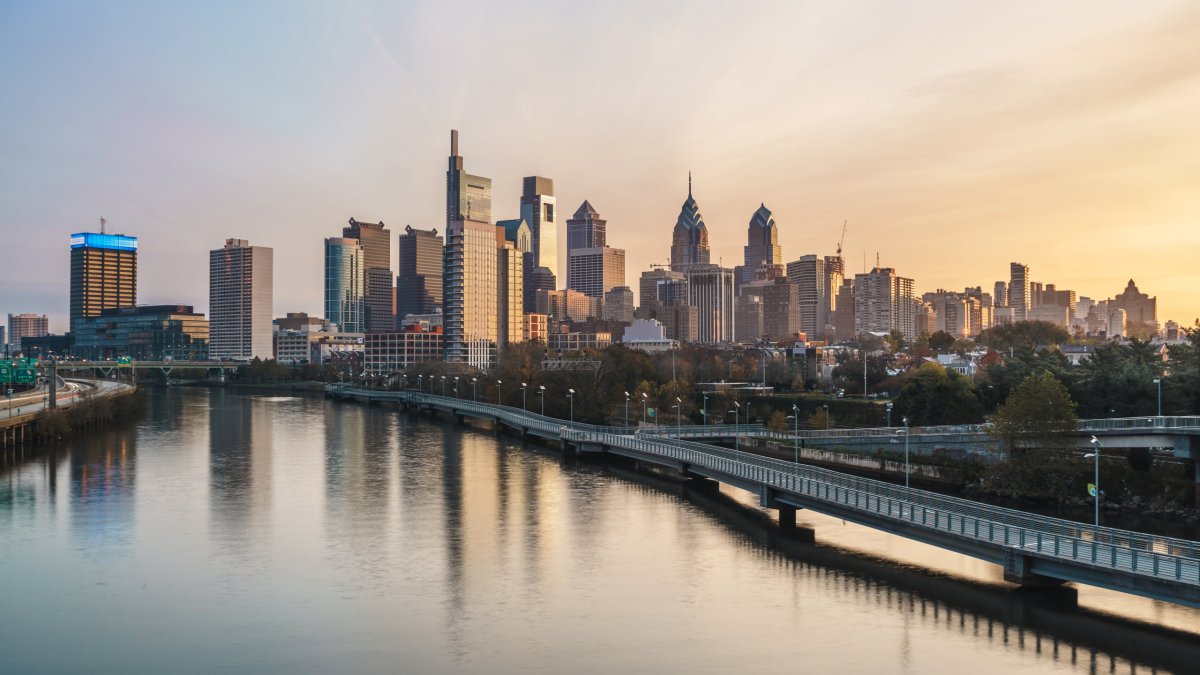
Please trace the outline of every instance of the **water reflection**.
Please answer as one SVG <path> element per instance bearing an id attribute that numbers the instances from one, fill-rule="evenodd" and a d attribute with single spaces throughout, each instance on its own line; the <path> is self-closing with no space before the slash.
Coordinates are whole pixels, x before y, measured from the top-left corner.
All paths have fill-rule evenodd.
<path id="1" fill-rule="evenodd" d="M 568 465 L 548 448 L 497 434 L 490 429 L 314 398 L 262 396 L 232 391 L 179 389 L 153 393 L 141 422 L 82 436 L 57 453 L 43 453 L 0 469 L 0 592 L 14 606 L 29 607 L 18 622 L 0 619 L 0 650 L 10 671 L 341 671 L 586 672 L 873 671 L 952 672 L 1193 670 L 1200 613 L 1124 596 L 1111 606 L 1145 621 L 1129 621 L 1074 603 L 1074 590 L 1024 595 L 995 582 L 996 568 L 811 514 L 800 519 L 816 530 L 816 544 L 779 536 L 777 526 L 747 495 L 700 492 L 670 477 L 584 462 Z M 1102 596 L 1084 588 L 1080 603 Z"/>

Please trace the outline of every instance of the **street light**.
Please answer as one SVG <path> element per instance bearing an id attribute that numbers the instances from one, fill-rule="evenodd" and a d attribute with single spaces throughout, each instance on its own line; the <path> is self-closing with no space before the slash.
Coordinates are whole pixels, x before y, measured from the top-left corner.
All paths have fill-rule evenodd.
<path id="1" fill-rule="evenodd" d="M 545 389 L 546 389 L 544 385 L 539 385 L 538 394 L 540 398 L 541 407 L 541 415 L 544 416 L 544 399 Z"/>
<path id="2" fill-rule="evenodd" d="M 891 426 L 891 417 L 893 406 L 893 402 L 886 403 L 887 421 L 887 426 L 890 430 Z"/>
<path id="3" fill-rule="evenodd" d="M 629 426 L 629 411 L 630 393 L 627 391 L 624 392 L 625 400 L 625 406 L 624 425 L 627 430 Z"/>
<path id="4" fill-rule="evenodd" d="M 642 392 L 641 396 L 643 400 L 643 425 L 647 424 L 647 402 L 648 396 L 646 392 Z"/>
<path id="5" fill-rule="evenodd" d="M 454 379 L 454 388 L 455 398 L 457 399 L 459 395 L 459 390 L 458 386 L 459 380 L 459 376 L 454 376 L 453 381 Z"/>
<path id="6" fill-rule="evenodd" d="M 1160 418 L 1162 415 L 1162 383 L 1161 378 L 1154 378 L 1153 383 L 1157 385 L 1158 402 L 1157 409 L 1157 414 Z"/>
<path id="7" fill-rule="evenodd" d="M 797 406 L 793 404 L 792 409 L 793 415 L 788 417 L 794 421 L 794 462 L 796 465 L 793 469 L 798 472 L 799 442 L 798 432 L 799 410 Z"/>
<path id="8" fill-rule="evenodd" d="M 734 404 L 736 408 L 727 412 L 735 414 L 735 451 L 740 451 L 740 445 L 739 422 L 740 414 L 739 416 L 740 406 L 736 401 Z"/>
<path id="9" fill-rule="evenodd" d="M 422 392 L 423 394 L 423 385 L 424 375 L 420 374 L 416 377 L 418 377 L 418 390 Z"/>
<path id="10" fill-rule="evenodd" d="M 476 389 L 477 382 L 477 378 L 472 376 L 472 387 L 473 401 L 477 401 L 477 387 Z"/>
<path id="11" fill-rule="evenodd" d="M 521 383 L 522 397 L 522 407 L 523 411 L 527 409 L 526 401 L 527 387 L 527 383 L 523 382 Z"/>
<path id="12" fill-rule="evenodd" d="M 446 394 L 446 379 L 447 379 L 445 375 L 441 375 L 442 393 L 443 398 Z"/>
<path id="13" fill-rule="evenodd" d="M 828 431 L 831 427 L 831 419 L 829 415 L 829 406 L 830 405 L 826 404 L 822 406 L 825 414 L 826 428 Z"/>
<path id="14" fill-rule="evenodd" d="M 1099 515 L 1100 483 L 1099 479 L 1100 457 L 1102 446 L 1095 435 L 1091 436 L 1090 442 L 1094 447 L 1094 452 L 1085 454 L 1085 458 L 1094 458 L 1094 482 L 1093 486 L 1095 527 L 1098 531 L 1099 523 Z"/>
<path id="15" fill-rule="evenodd" d="M 905 486 L 907 491 L 909 487 L 909 419 L 906 415 L 903 419 L 903 423 L 905 428 Z"/>
<path id="16" fill-rule="evenodd" d="M 676 397 L 677 404 L 671 407 L 676 410 L 677 426 L 677 438 L 681 438 L 681 414 L 682 410 L 681 405 L 681 397 Z"/>
<path id="17" fill-rule="evenodd" d="M 502 405 L 502 394 L 501 389 L 502 381 L 498 379 L 497 382 L 497 405 Z"/>
<path id="18" fill-rule="evenodd" d="M 575 393 L 574 388 L 569 388 L 567 396 L 569 400 L 570 408 L 570 421 L 573 422 L 573 397 Z"/>
<path id="19" fill-rule="evenodd" d="M 709 394 L 707 391 L 702 394 L 703 398 L 703 405 L 702 412 L 703 424 L 706 425 L 707 423 L 707 401 Z"/>

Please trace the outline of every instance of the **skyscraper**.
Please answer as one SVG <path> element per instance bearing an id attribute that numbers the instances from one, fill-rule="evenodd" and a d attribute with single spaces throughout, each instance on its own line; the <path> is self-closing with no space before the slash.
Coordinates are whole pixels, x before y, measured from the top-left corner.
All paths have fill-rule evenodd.
<path id="1" fill-rule="evenodd" d="M 499 259 L 496 227 L 491 223 L 472 220 L 455 220 L 450 223 L 447 230 L 444 271 L 444 305 L 443 314 L 445 359 L 450 362 L 465 363 L 477 368 L 487 369 L 493 364 L 499 338 Z"/>
<path id="2" fill-rule="evenodd" d="M 1025 321 L 1031 308 L 1031 286 L 1029 272 L 1029 267 L 1017 262 L 1011 262 L 1010 267 L 1010 281 L 1008 289 L 1008 305 L 1014 309 L 1014 321 Z"/>
<path id="3" fill-rule="evenodd" d="M 604 319 L 618 322 L 629 323 L 633 321 L 634 301 L 632 289 L 623 285 L 612 288 L 604 293 L 602 314 Z"/>
<path id="4" fill-rule="evenodd" d="M 325 243 L 325 299 L 325 318 L 337 325 L 341 332 L 364 333 L 364 294 L 362 286 L 363 280 L 363 249 L 358 239 L 346 238 L 326 238 Z"/>
<path id="5" fill-rule="evenodd" d="M 829 290 L 826 286 L 828 279 L 825 267 L 825 260 L 815 255 L 806 255 L 787 265 L 787 277 L 789 282 L 796 284 L 798 308 L 798 330 L 804 332 L 809 339 L 816 340 L 823 339 L 825 328 L 828 318 L 827 314 Z M 770 312 L 771 308 L 765 304 L 765 312 Z"/>
<path id="6" fill-rule="evenodd" d="M 362 222 L 351 218 L 347 227 L 343 228 L 343 237 L 359 240 L 363 250 L 363 258 L 364 330 L 373 332 L 393 330 L 396 324 L 393 314 L 393 279 L 390 266 L 391 256 L 391 234 L 382 222 L 376 223 Z"/>
<path id="7" fill-rule="evenodd" d="M 267 247 L 252 246 L 245 239 L 226 239 L 224 247 L 210 251 L 209 357 L 215 359 L 227 359 L 248 361 L 256 357 L 266 360 L 273 357 L 272 329 L 273 311 L 273 250 Z"/>
<path id="8" fill-rule="evenodd" d="M 77 320 L 83 317 L 98 316 L 102 309 L 137 305 L 137 238 L 118 234 L 104 234 L 102 221 L 102 233 L 77 233 L 71 235 L 70 284 L 70 330 L 74 330 Z"/>
<path id="9" fill-rule="evenodd" d="M 520 203 L 520 215 L 530 227 L 533 245 L 532 249 L 534 267 L 546 267 L 556 278 L 561 278 L 558 256 L 556 200 L 554 196 L 554 188 L 552 179 L 535 176 L 530 176 L 523 179 L 523 191 Z"/>
<path id="10" fill-rule="evenodd" d="M 733 270 L 712 264 L 703 263 L 690 265 L 687 272 L 688 304 L 697 309 L 697 342 L 711 344 L 733 341 L 735 327 L 733 298 L 734 294 Z"/>
<path id="11" fill-rule="evenodd" d="M 457 220 L 470 219 L 479 222 L 491 223 L 492 180 L 488 178 L 467 174 L 463 168 L 463 158 L 458 155 L 458 130 L 451 130 L 451 153 L 448 164 L 446 198 L 447 202 L 446 217 L 447 224 Z"/>
<path id="12" fill-rule="evenodd" d="M 594 298 L 602 298 L 607 291 L 625 284 L 625 250 L 604 246 L 582 248 L 571 249 L 568 260 L 568 275 L 567 288 L 579 291 Z"/>
<path id="13" fill-rule="evenodd" d="M 686 275 L 669 269 L 653 268 L 642 273 L 639 282 L 639 306 L 645 307 L 657 303 L 667 306 L 679 303 L 687 304 L 687 289 Z"/>
<path id="14" fill-rule="evenodd" d="M 497 319 L 497 348 L 500 352 L 509 344 L 522 341 L 524 332 L 523 289 L 523 265 L 522 254 L 516 247 L 513 242 L 506 239 L 504 227 L 497 227 Z"/>
<path id="15" fill-rule="evenodd" d="M 738 268 L 738 284 L 755 281 L 756 272 L 759 268 L 780 265 L 782 260 L 781 248 L 778 242 L 778 230 L 771 211 L 761 204 L 750 219 L 747 232 L 747 244 L 744 248 L 744 265 Z"/>
<path id="16" fill-rule="evenodd" d="M 914 297 L 913 279 L 898 276 L 893 268 L 876 268 L 870 272 L 856 275 L 854 283 L 855 329 L 856 334 L 872 332 L 883 333 L 898 329 L 908 341 L 916 338 L 915 311 L 917 302 Z"/>
<path id="17" fill-rule="evenodd" d="M 504 229 L 503 236 L 505 240 L 512 242 L 519 254 L 531 253 L 533 249 L 532 230 L 524 220 L 519 218 L 515 219 L 503 220 L 497 221 L 496 226 Z"/>
<path id="18" fill-rule="evenodd" d="M 804 330 L 803 323 L 805 317 L 814 313 L 812 305 L 805 305 L 801 297 L 801 286 L 783 278 L 778 278 L 764 288 L 762 296 L 763 331 L 772 341 L 783 341 L 793 337 L 800 332 L 805 332 L 809 339 L 817 339 L 814 335 Z"/>
<path id="19" fill-rule="evenodd" d="M 410 314 L 431 314 L 442 307 L 443 283 L 444 244 L 436 229 L 424 230 L 406 226 L 405 233 L 398 238 L 398 275 L 396 281 L 396 310 L 397 326 L 401 325 L 404 317 Z"/>
<path id="20" fill-rule="evenodd" d="M 670 259 L 671 270 L 685 273 L 693 265 L 710 263 L 710 252 L 707 229 L 692 193 L 691 176 L 689 172 L 688 187 L 688 195 L 682 207 L 673 231 Z"/>
<path id="21" fill-rule="evenodd" d="M 601 247 L 606 245 L 606 220 L 600 218 L 598 213 L 586 199 L 576 211 L 573 217 L 567 220 L 567 252 L 568 258 L 573 250 L 582 248 Z"/>

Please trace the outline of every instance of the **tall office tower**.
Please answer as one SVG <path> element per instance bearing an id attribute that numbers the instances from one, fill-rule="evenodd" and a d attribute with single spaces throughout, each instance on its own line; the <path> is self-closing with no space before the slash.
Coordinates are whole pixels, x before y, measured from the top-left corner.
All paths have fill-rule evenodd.
<path id="1" fill-rule="evenodd" d="M 751 343 L 761 339 L 764 334 L 764 314 L 763 299 L 761 295 L 740 295 L 735 298 L 735 330 L 734 337 L 736 342 L 743 343 Z"/>
<path id="2" fill-rule="evenodd" d="M 734 295 L 734 285 L 733 270 L 712 264 L 694 264 L 689 266 L 687 272 L 688 304 L 696 308 L 698 320 L 697 327 L 697 341 L 706 344 L 715 344 L 733 341 L 735 322 L 733 301 Z"/>
<path id="3" fill-rule="evenodd" d="M 534 313 L 536 305 L 536 294 L 538 290 L 546 290 L 551 291 L 557 289 L 557 281 L 555 276 L 548 268 L 533 266 L 533 252 L 523 254 L 524 281 L 523 285 L 524 297 L 523 308 L 526 313 Z"/>
<path id="4" fill-rule="evenodd" d="M 651 303 L 660 303 L 664 305 L 672 305 L 678 302 L 687 303 L 686 286 L 686 276 L 682 273 L 671 270 L 659 268 L 653 268 L 642 273 L 639 282 L 639 306 L 646 306 Z"/>
<path id="5" fill-rule="evenodd" d="M 576 249 L 606 246 L 606 220 L 600 218 L 598 213 L 586 199 L 576 211 L 573 217 L 567 220 L 567 254 Z"/>
<path id="6" fill-rule="evenodd" d="M 523 283 L 524 279 L 522 254 L 513 243 L 505 238 L 505 227 L 497 226 L 497 251 L 497 349 L 501 350 L 509 344 L 520 342 L 524 339 L 524 300 Z"/>
<path id="7" fill-rule="evenodd" d="M 856 275 L 854 283 L 855 333 L 860 334 L 871 332 L 885 333 L 898 329 L 909 341 L 916 338 L 915 314 L 916 302 L 913 293 L 913 279 L 899 277 L 892 268 L 877 268 L 870 272 Z"/>
<path id="8" fill-rule="evenodd" d="M 605 320 L 627 323 L 633 322 L 634 304 L 633 290 L 627 286 L 621 285 L 604 292 L 602 315 Z"/>
<path id="9" fill-rule="evenodd" d="M 327 238 L 324 245 L 325 259 L 325 280 L 324 293 L 325 318 L 336 325 L 341 332 L 356 333 L 364 332 L 365 301 L 363 284 L 363 250 L 359 240 L 350 238 Z"/>
<path id="10" fill-rule="evenodd" d="M 372 332 L 389 331 L 394 330 L 396 323 L 393 309 L 394 287 L 390 264 L 391 258 L 391 233 L 382 222 L 376 223 L 361 222 L 351 218 L 347 227 L 343 228 L 343 237 L 358 239 L 363 249 L 363 287 L 365 312 L 364 317 L 364 330 Z"/>
<path id="11" fill-rule="evenodd" d="M 8 358 L 10 354 L 10 346 L 7 339 L 7 335 L 5 326 L 0 326 L 0 356 Z"/>
<path id="12" fill-rule="evenodd" d="M 463 158 L 458 155 L 458 130 L 451 130 L 451 153 L 448 164 L 446 202 L 446 217 L 447 227 L 452 221 L 468 219 L 478 222 L 491 222 L 492 180 L 488 178 L 467 174 L 463 168 Z"/>
<path id="13" fill-rule="evenodd" d="M 805 332 L 808 339 L 815 340 L 819 337 L 814 333 L 808 333 L 802 328 L 806 310 L 813 310 L 815 306 L 803 304 L 800 285 L 785 279 L 776 279 L 769 285 L 763 288 L 762 304 L 763 320 L 763 332 L 772 341 L 782 341 L 795 338 L 797 333 Z"/>
<path id="14" fill-rule="evenodd" d="M 550 270 L 556 279 L 561 277 L 558 257 L 556 200 L 554 196 L 553 181 L 549 178 L 531 176 L 523 178 L 523 191 L 520 203 L 520 214 L 529 226 L 531 231 L 535 266 L 544 267 Z"/>
<path id="15" fill-rule="evenodd" d="M 568 275 L 567 288 L 579 291 L 594 298 L 602 298 L 606 291 L 625 284 L 625 250 L 604 246 L 594 247 L 572 249 L 569 254 L 567 271 Z"/>
<path id="16" fill-rule="evenodd" d="M 270 247 L 251 246 L 247 240 L 229 238 L 223 248 L 210 251 L 209 357 L 216 360 L 226 359 L 248 361 L 256 357 L 265 360 L 273 359 L 273 251 Z"/>
<path id="17" fill-rule="evenodd" d="M 805 333 L 810 340 L 824 339 L 825 327 L 828 321 L 829 293 L 826 284 L 828 280 L 825 267 L 825 260 L 817 255 L 806 255 L 787 265 L 787 280 L 796 285 L 798 296 L 799 325 L 798 330 Z M 770 306 L 764 306 L 767 313 L 771 311 Z"/>
<path id="18" fill-rule="evenodd" d="M 707 229 L 692 193 L 691 175 L 689 171 L 688 188 L 688 195 L 682 207 L 673 231 L 671 251 L 670 256 L 671 260 L 670 265 L 672 271 L 684 273 L 693 265 L 710 263 L 710 252 Z"/>
<path id="19" fill-rule="evenodd" d="M 996 281 L 994 285 L 993 301 L 995 307 L 1008 307 L 1008 286 L 1007 282 L 1001 281 Z"/>
<path id="20" fill-rule="evenodd" d="M 49 332 L 47 315 L 23 313 L 18 315 L 8 314 L 9 353 L 13 354 L 22 351 L 22 338 L 34 338 L 46 336 Z"/>
<path id="21" fill-rule="evenodd" d="M 1023 321 L 1027 319 L 1028 312 L 1031 308 L 1031 286 L 1029 274 L 1029 267 L 1017 262 L 1011 262 L 1010 267 L 1010 280 L 1008 290 L 1008 305 L 1014 309 L 1014 321 Z"/>
<path id="22" fill-rule="evenodd" d="M 103 232 L 104 222 L 102 218 L 102 233 L 76 233 L 71 235 L 70 284 L 70 328 L 73 332 L 79 318 L 98 316 L 103 309 L 137 305 L 137 238 L 118 234 L 107 234 Z"/>
<path id="23" fill-rule="evenodd" d="M 402 325 L 404 317 L 410 314 L 431 314 L 442 308 L 443 285 L 444 242 L 436 229 L 425 230 L 406 226 L 405 233 L 398 238 L 398 275 L 396 279 L 396 326 Z"/>
<path id="24" fill-rule="evenodd" d="M 1157 333 L 1158 329 L 1157 314 L 1157 299 L 1139 291 L 1133 279 L 1130 279 L 1124 291 L 1109 301 L 1110 306 L 1124 311 L 1126 322 L 1126 329 L 1121 335 L 1136 337 L 1143 339 L 1147 339 Z"/>
<path id="25" fill-rule="evenodd" d="M 532 254 L 532 231 L 524 219 L 519 218 L 517 219 L 501 220 L 496 222 L 496 226 L 504 229 L 503 238 L 512 243 L 515 249 L 522 255 L 527 253 Z"/>
<path id="26" fill-rule="evenodd" d="M 855 291 L 853 278 L 845 278 L 837 291 L 837 311 L 834 321 L 834 332 L 836 340 L 843 341 L 856 339 Z"/>
<path id="27" fill-rule="evenodd" d="M 832 344 L 835 337 L 836 314 L 839 308 L 838 303 L 838 295 L 844 279 L 844 260 L 840 255 L 824 256 L 825 284 L 826 291 L 824 304 L 825 318 L 824 333 L 821 337 Z"/>
<path id="28" fill-rule="evenodd" d="M 448 362 L 465 363 L 475 368 L 489 369 L 494 362 L 499 335 L 499 251 L 496 227 L 490 223 L 472 220 L 455 220 L 448 225 L 445 251 L 444 302 L 443 315 L 445 358 Z"/>
<path id="29" fill-rule="evenodd" d="M 763 204 L 758 208 L 749 221 L 747 233 L 747 244 L 744 248 L 744 265 L 736 268 L 738 285 L 754 281 L 756 276 L 756 271 L 763 267 L 771 267 L 782 264 L 781 248 L 778 242 L 778 230 L 771 211 Z"/>

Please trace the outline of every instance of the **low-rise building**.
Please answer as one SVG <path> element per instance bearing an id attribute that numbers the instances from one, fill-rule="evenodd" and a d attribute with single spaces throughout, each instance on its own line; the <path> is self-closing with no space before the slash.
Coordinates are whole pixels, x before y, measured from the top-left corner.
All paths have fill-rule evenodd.
<path id="1" fill-rule="evenodd" d="M 442 328 L 437 326 L 431 328 L 416 326 L 402 331 L 365 334 L 364 343 L 364 368 L 368 376 L 381 376 L 402 371 L 416 364 L 441 360 L 444 346 Z"/>
<path id="2" fill-rule="evenodd" d="M 547 345 L 549 349 L 560 352 L 571 352 L 586 349 L 603 349 L 612 344 L 612 334 L 607 332 L 584 333 L 580 332 L 571 332 L 567 333 L 549 333 Z"/>
<path id="3" fill-rule="evenodd" d="M 100 315 L 76 317 L 72 354 L 83 359 L 100 360 L 125 356 L 144 361 L 188 360 L 208 360 L 209 323 L 203 314 L 195 313 L 190 305 L 148 305 L 142 306 L 109 308 L 100 310 Z"/>

